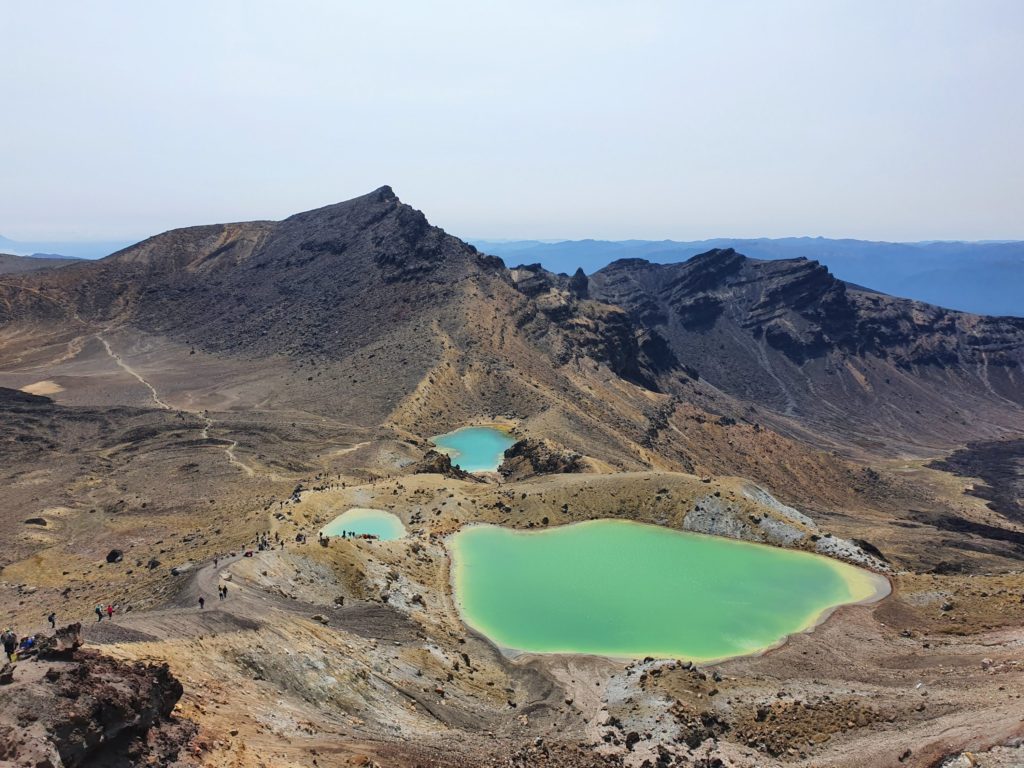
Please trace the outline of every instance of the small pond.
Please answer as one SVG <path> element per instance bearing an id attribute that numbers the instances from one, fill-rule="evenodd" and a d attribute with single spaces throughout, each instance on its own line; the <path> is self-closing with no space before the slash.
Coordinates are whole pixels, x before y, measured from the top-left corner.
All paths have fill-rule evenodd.
<path id="1" fill-rule="evenodd" d="M 401 520 L 392 513 L 381 510 L 366 508 L 352 508 L 337 517 L 321 529 L 321 533 L 325 536 L 341 536 L 344 531 L 351 535 L 361 536 L 365 534 L 375 536 L 382 540 L 391 540 L 403 538 L 406 534 L 406 530 Z"/>
<path id="2" fill-rule="evenodd" d="M 467 427 L 446 434 L 433 437 L 432 440 L 439 450 L 450 457 L 453 464 L 468 472 L 492 472 L 497 470 L 503 460 L 505 451 L 517 441 L 508 432 L 491 427 Z"/>

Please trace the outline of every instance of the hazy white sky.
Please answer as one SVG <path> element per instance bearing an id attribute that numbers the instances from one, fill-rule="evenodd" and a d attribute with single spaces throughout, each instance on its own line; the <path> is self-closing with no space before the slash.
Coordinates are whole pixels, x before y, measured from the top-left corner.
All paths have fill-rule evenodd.
<path id="1" fill-rule="evenodd" d="M 827 235 L 877 239 L 1024 238 L 1024 2 L 1017 0 L 738 0 L 449 2 L 444 0 L 353 3 L 331 0 L 179 0 L 141 3 L 0 1 L 0 233 L 15 239 L 136 238 L 181 225 L 277 217 L 356 196 L 385 184 L 450 232 L 467 237 L 692 239 L 713 236 Z"/>

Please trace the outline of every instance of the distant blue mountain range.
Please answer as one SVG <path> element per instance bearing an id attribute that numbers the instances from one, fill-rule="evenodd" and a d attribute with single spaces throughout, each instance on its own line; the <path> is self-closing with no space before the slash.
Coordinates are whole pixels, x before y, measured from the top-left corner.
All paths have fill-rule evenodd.
<path id="1" fill-rule="evenodd" d="M 133 243 L 124 241 L 52 241 L 24 242 L 16 241 L 0 236 L 0 253 L 27 256 L 39 255 L 94 259 L 108 255 L 124 248 Z"/>
<path id="2" fill-rule="evenodd" d="M 639 258 L 658 263 L 678 262 L 715 248 L 731 247 L 748 257 L 767 260 L 805 257 L 823 263 L 837 278 L 891 295 L 910 298 L 949 308 L 981 314 L 1024 316 L 1024 241 L 985 241 L 979 242 L 935 241 L 904 243 L 802 237 L 773 239 L 736 239 L 722 238 L 698 241 L 611 241 L 589 240 L 551 242 L 470 240 L 481 251 L 502 257 L 508 266 L 539 263 L 551 271 L 571 274 L 580 268 L 589 275 L 617 259 Z"/>

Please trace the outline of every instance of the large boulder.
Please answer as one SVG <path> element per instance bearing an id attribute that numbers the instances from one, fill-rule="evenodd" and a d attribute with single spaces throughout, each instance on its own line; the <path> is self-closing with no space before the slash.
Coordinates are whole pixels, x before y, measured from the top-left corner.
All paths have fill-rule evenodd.
<path id="1" fill-rule="evenodd" d="M 124 556 L 123 551 L 119 549 L 113 549 L 106 555 L 106 563 L 117 563 L 122 561 Z"/>

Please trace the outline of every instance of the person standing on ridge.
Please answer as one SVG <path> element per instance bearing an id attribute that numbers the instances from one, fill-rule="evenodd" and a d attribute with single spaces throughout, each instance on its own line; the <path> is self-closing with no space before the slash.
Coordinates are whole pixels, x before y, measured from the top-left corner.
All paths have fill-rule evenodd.
<path id="1" fill-rule="evenodd" d="M 98 622 L 102 621 L 103 613 L 103 609 L 101 605 L 96 605 L 95 609 L 94 609 L 97 616 L 97 620 Z"/>
<path id="2" fill-rule="evenodd" d="M 112 616 L 114 612 L 114 608 L 112 604 L 108 604 L 106 608 L 106 612 L 108 616 L 108 619 L 112 620 Z"/>
<path id="3" fill-rule="evenodd" d="M 201 595 L 198 600 L 199 606 L 202 609 L 206 608 L 205 607 L 205 598 Z"/>
<path id="4" fill-rule="evenodd" d="M 17 648 L 17 637 L 13 630 L 9 628 L 2 633 L 2 638 L 3 648 L 8 661 L 14 662 Z"/>
<path id="5" fill-rule="evenodd" d="M 47 619 L 50 624 L 52 629 L 55 629 L 56 621 L 56 616 L 55 612 L 50 612 Z"/>

